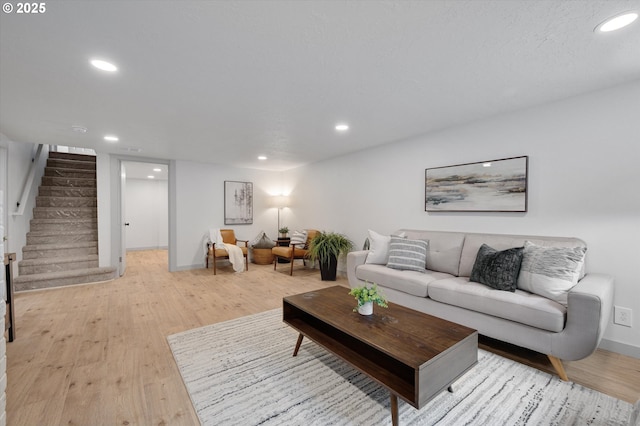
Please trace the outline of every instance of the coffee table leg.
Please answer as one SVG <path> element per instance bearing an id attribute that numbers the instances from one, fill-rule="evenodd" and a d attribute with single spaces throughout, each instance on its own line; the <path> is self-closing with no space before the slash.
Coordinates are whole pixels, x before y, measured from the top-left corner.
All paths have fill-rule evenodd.
<path id="1" fill-rule="evenodd" d="M 298 337 L 296 345 L 294 351 L 293 355 L 294 357 L 298 355 L 297 354 L 298 352 L 304 337 L 302 333 L 300 333 Z"/>
<path id="2" fill-rule="evenodd" d="M 398 411 L 398 400 L 396 395 L 394 394 L 390 394 L 391 407 L 392 423 L 393 426 L 398 426 L 399 424 Z"/>

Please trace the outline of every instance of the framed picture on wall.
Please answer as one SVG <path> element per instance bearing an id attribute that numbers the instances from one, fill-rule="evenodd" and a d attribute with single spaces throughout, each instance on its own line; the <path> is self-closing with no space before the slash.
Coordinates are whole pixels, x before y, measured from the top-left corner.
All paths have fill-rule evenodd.
<path id="1" fill-rule="evenodd" d="M 253 224 L 253 182 L 224 181 L 224 225 Z"/>
<path id="2" fill-rule="evenodd" d="M 518 157 L 425 169 L 425 211 L 432 212 L 440 211 L 455 212 L 527 212 L 528 156 Z"/>

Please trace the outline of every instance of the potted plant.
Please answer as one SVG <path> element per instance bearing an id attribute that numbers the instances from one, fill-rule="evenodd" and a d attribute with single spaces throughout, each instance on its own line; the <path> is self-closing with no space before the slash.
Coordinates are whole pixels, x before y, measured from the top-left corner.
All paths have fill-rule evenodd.
<path id="1" fill-rule="evenodd" d="M 336 279 L 338 257 L 342 254 L 348 253 L 353 248 L 353 242 L 344 235 L 337 233 L 318 232 L 314 238 L 310 242 L 307 257 L 312 260 L 318 260 L 320 268 L 322 280 L 335 281 Z"/>
<path id="2" fill-rule="evenodd" d="M 363 315 L 371 315 L 373 312 L 373 303 L 376 303 L 379 307 L 388 308 L 387 300 L 384 295 L 383 295 L 378 291 L 377 284 L 373 283 L 372 287 L 363 286 L 354 288 L 348 293 L 353 296 L 354 296 L 358 304 L 356 308 L 354 308 L 354 312 L 358 312 Z"/>
<path id="3" fill-rule="evenodd" d="M 277 231 L 279 232 L 281 237 L 284 238 L 286 238 L 289 231 L 289 228 L 285 226 L 283 227 L 282 227 Z"/>

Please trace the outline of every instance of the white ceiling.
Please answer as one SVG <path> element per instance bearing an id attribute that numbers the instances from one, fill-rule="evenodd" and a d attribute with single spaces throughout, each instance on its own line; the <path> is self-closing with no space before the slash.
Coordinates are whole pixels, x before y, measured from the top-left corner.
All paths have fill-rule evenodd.
<path id="1" fill-rule="evenodd" d="M 106 152 L 161 159 L 181 159 L 276 170 L 282 170 L 496 115 L 640 79 L 640 23 L 614 33 L 597 34 L 592 31 L 601 21 L 620 12 L 640 9 L 640 0 L 462 1 L 47 1 L 45 13 L 37 15 L 0 14 L 0 131 L 14 141 L 79 146 Z M 88 60 L 97 56 L 117 63 L 119 72 L 110 75 L 90 67 Z M 334 124 L 347 121 L 352 128 L 345 134 L 336 134 Z M 109 144 L 101 139 L 106 134 L 117 134 L 121 141 Z M 73 133 L 72 124 L 88 128 L 85 134 Z M 266 162 L 256 160 L 261 153 L 270 157 Z"/>

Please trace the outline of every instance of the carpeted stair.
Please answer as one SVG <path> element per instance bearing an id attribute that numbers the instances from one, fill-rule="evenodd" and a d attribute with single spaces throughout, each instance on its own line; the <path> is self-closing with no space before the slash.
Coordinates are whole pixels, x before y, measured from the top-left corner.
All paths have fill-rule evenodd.
<path id="1" fill-rule="evenodd" d="M 31 221 L 30 231 L 27 235 L 27 244 L 23 249 L 23 258 L 18 264 L 19 276 L 14 279 L 15 291 L 47 288 L 109 280 L 115 277 L 116 267 L 98 267 L 97 195 L 96 188 L 96 165 L 95 156 L 50 152 Z"/>

